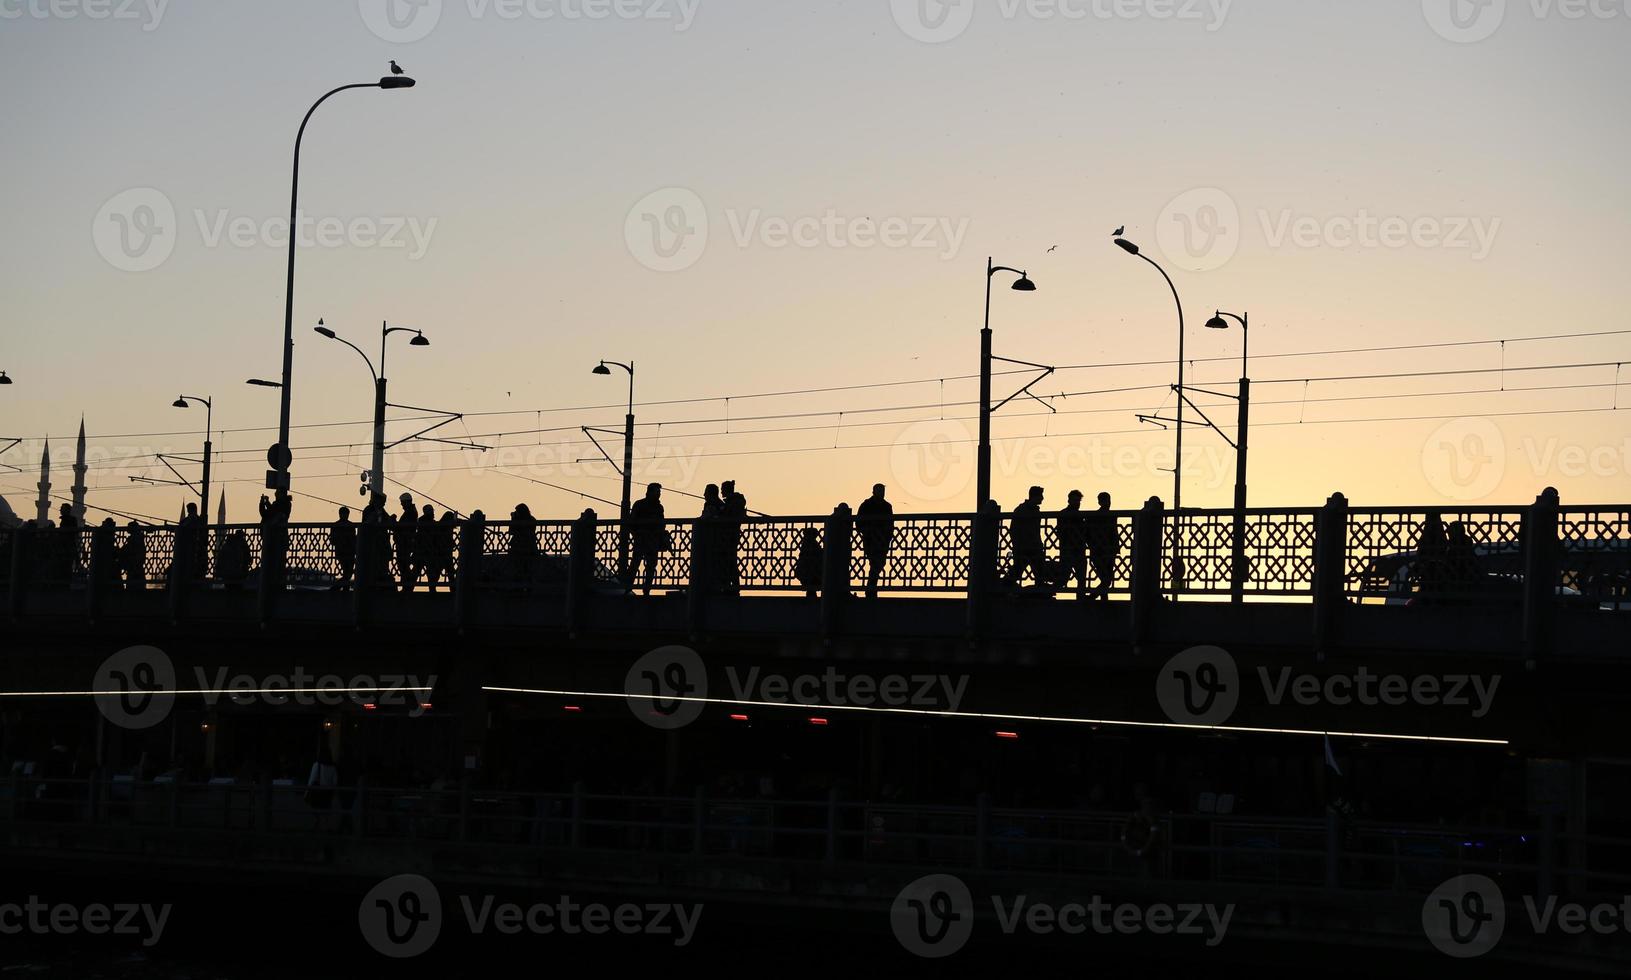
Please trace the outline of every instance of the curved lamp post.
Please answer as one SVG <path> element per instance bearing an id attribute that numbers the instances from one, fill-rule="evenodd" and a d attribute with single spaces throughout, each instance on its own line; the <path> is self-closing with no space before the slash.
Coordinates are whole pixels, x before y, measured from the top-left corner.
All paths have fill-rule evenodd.
<path id="1" fill-rule="evenodd" d="M 623 369 L 629 374 L 628 405 L 625 421 L 623 466 L 622 471 L 622 494 L 620 514 L 619 545 L 619 580 L 628 581 L 628 563 L 630 540 L 628 523 L 631 506 L 632 472 L 632 447 L 634 436 L 635 417 L 633 411 L 633 404 L 635 369 L 632 361 L 626 364 L 619 362 L 602 360 L 591 372 L 596 375 L 610 376 L 612 365 Z"/>
<path id="2" fill-rule="evenodd" d="M 199 495 L 200 501 L 201 515 L 206 524 L 209 520 L 209 504 L 212 446 L 212 398 L 181 395 L 172 403 L 172 407 L 183 409 L 189 408 L 189 403 L 195 402 L 204 405 L 206 409 L 206 436 L 203 449 L 202 472 Z"/>
<path id="3" fill-rule="evenodd" d="M 294 293 L 297 236 L 298 194 L 301 148 L 306 127 L 315 110 L 332 96 L 344 91 L 363 88 L 398 89 L 414 87 L 416 81 L 408 76 L 394 74 L 382 77 L 377 82 L 342 85 L 326 93 L 314 103 L 305 115 L 298 131 L 294 149 L 289 226 L 285 327 L 282 366 L 279 432 L 279 445 L 287 449 L 289 444 L 293 337 L 292 330 L 292 308 Z M 286 451 L 282 456 L 286 466 L 268 473 L 267 489 L 289 489 Z"/>
<path id="4" fill-rule="evenodd" d="M 1248 569 L 1245 554 L 1245 511 L 1247 503 L 1247 473 L 1250 384 L 1248 368 L 1249 330 L 1249 314 L 1239 315 L 1219 311 L 1205 324 L 1208 329 L 1227 330 L 1230 326 L 1227 317 L 1240 323 L 1243 333 L 1242 370 L 1239 383 L 1236 446 L 1237 459 L 1232 543 L 1231 602 L 1243 602 Z"/>
<path id="5" fill-rule="evenodd" d="M 1011 286 L 1012 291 L 1035 292 L 1037 287 L 1026 271 L 992 264 L 992 260 L 988 258 L 984 326 L 981 333 L 979 439 L 977 453 L 977 496 L 975 514 L 983 514 L 991 493 L 991 435 L 992 333 L 990 319 L 993 277 L 999 272 L 1013 273 L 1019 277 Z"/>
<path id="6" fill-rule="evenodd" d="M 1123 238 L 1114 239 L 1116 245 L 1130 254 L 1147 262 L 1163 276 L 1171 291 L 1178 309 L 1179 341 L 1178 350 L 1177 413 L 1173 502 L 1174 526 L 1172 568 L 1172 580 L 1173 600 L 1177 600 L 1182 587 L 1183 565 L 1181 554 L 1181 488 L 1182 484 L 1184 413 L 1185 401 L 1184 388 L 1184 317 L 1181 299 L 1172 280 L 1161 265 L 1142 253 L 1137 245 Z"/>
<path id="7" fill-rule="evenodd" d="M 412 328 L 388 326 L 388 321 L 382 321 L 382 328 L 379 367 L 376 371 L 374 364 L 359 347 L 340 337 L 320 320 L 314 331 L 330 339 L 338 341 L 357 352 L 367 365 L 373 378 L 375 391 L 374 424 L 370 479 L 370 492 L 384 495 L 384 444 L 387 379 L 384 373 L 386 357 L 386 341 L 391 334 L 401 332 L 415 334 L 409 346 L 424 347 L 431 343 L 420 331 Z"/>

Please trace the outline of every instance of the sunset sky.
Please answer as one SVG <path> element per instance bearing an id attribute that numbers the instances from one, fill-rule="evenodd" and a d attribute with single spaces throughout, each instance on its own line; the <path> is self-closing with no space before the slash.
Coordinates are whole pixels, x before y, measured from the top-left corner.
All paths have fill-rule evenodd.
<path id="1" fill-rule="evenodd" d="M 691 492 L 734 477 L 756 511 L 821 514 L 885 481 L 898 511 L 964 511 L 973 507 L 974 406 L 986 259 L 1028 270 L 1039 290 L 1019 294 L 997 277 L 991 317 L 999 356 L 1062 368 L 997 416 L 995 495 L 1011 506 L 1036 482 L 1060 505 L 1069 489 L 1109 490 L 1123 508 L 1172 492 L 1172 434 L 1135 418 L 1172 412 L 1179 326 L 1171 295 L 1156 270 L 1112 245 L 1117 226 L 1171 273 L 1185 305 L 1190 384 L 1232 393 L 1242 335 L 1203 328 L 1216 308 L 1252 315 L 1252 504 L 1311 507 L 1340 490 L 1356 505 L 1526 503 L 1549 484 L 1570 504 L 1623 501 L 1631 487 L 1631 291 L 1622 264 L 1631 139 L 1617 106 L 1631 79 L 1628 8 L 1546 3 L 1119 0 L 762 2 L 746 0 L 138 0 L 0 0 L 2 296 L 0 435 L 24 440 L 1 455 L 0 494 L 30 517 L 42 437 L 50 435 L 57 494 L 71 485 L 72 439 L 83 413 L 91 442 L 90 504 L 172 520 L 187 493 L 128 479 L 166 474 L 154 453 L 198 454 L 204 412 L 169 407 L 179 393 L 215 397 L 216 477 L 233 520 L 251 520 L 277 423 L 278 393 L 243 383 L 280 372 L 291 148 L 303 112 L 332 86 L 378 79 L 393 58 L 419 82 L 412 90 L 343 92 L 318 110 L 305 137 L 300 204 L 310 223 L 298 256 L 293 449 L 297 520 L 329 519 L 336 501 L 358 506 L 372 402 L 368 371 L 353 352 L 312 332 L 318 318 L 376 357 L 381 321 L 425 331 L 428 349 L 390 338 L 391 402 L 466 415 L 435 434 L 491 447 L 484 452 L 413 442 L 391 452 L 387 470 L 429 499 L 503 518 L 522 499 L 540 516 L 569 517 L 620 486 L 578 426 L 621 429 L 627 378 L 591 375 L 600 358 L 637 364 L 637 477 Z M 1232 500 L 1234 454 L 1215 432 L 1187 432 L 1184 505 L 1222 508 Z M 1233 438 L 1234 404 L 1199 391 L 1191 396 Z M 997 379 L 999 400 L 1031 378 L 1017 373 Z M 669 514 L 694 515 L 697 503 L 671 495 Z M 430 423 L 399 421 L 392 439 Z"/>

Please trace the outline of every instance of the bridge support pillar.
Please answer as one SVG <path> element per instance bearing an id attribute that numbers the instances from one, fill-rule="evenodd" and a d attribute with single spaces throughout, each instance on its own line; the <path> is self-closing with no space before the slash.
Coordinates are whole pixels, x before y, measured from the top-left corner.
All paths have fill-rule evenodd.
<path id="1" fill-rule="evenodd" d="M 571 527 L 567 576 L 565 620 L 569 637 L 575 638 L 584 625 L 586 601 L 596 572 L 596 535 L 599 518 L 593 509 L 585 509 Z"/>
<path id="2" fill-rule="evenodd" d="M 977 643 L 986 633 L 992 587 L 995 581 L 998 560 L 1001 514 L 1000 506 L 991 501 L 981 501 L 981 511 L 975 516 L 971 527 L 968 577 L 967 630 L 971 642 Z"/>
<path id="3" fill-rule="evenodd" d="M 831 639 L 840 628 L 843 606 L 851 597 L 851 574 L 853 523 L 850 509 L 847 504 L 839 504 L 825 522 L 823 532 L 823 561 L 821 603 L 821 630 L 824 638 Z"/>
<path id="4" fill-rule="evenodd" d="M 117 575 L 114 529 L 110 526 L 99 526 L 92 530 L 90 560 L 87 582 L 87 617 L 93 624 L 100 615 L 108 587 Z"/>
<path id="5" fill-rule="evenodd" d="M 1560 504 L 1558 490 L 1547 487 L 1527 510 L 1520 533 L 1524 576 L 1523 621 L 1524 654 L 1532 661 L 1546 654 L 1549 648 L 1560 577 L 1558 536 Z"/>
<path id="6" fill-rule="evenodd" d="M 353 624 L 360 629 L 370 620 L 376 590 L 387 584 L 379 581 L 382 562 L 379 557 L 386 545 L 384 528 L 377 524 L 364 521 L 358 528 L 356 546 L 357 552 L 354 565 Z"/>
<path id="7" fill-rule="evenodd" d="M 1162 553 L 1164 549 L 1163 534 L 1164 505 L 1158 497 L 1151 497 L 1134 519 L 1134 537 L 1131 556 L 1132 568 L 1130 584 L 1130 635 L 1135 654 L 1142 652 L 1150 637 L 1153 615 L 1162 600 L 1160 574 Z"/>
<path id="8" fill-rule="evenodd" d="M 170 616 L 173 623 L 180 623 L 186 614 L 187 597 L 195 576 L 194 560 L 196 556 L 196 529 L 188 526 L 178 526 L 172 537 L 173 550 L 167 585 Z"/>
<path id="9" fill-rule="evenodd" d="M 29 582 L 29 572 L 33 564 L 30 559 L 37 533 L 31 526 L 25 524 L 10 531 L 11 540 L 10 569 L 8 601 L 10 619 L 16 621 L 21 618 L 24 610 L 24 602 Z"/>
<path id="10" fill-rule="evenodd" d="M 699 638 L 705 628 L 707 602 L 715 582 L 714 565 L 717 544 L 721 538 L 720 521 L 699 518 L 692 526 L 691 550 L 689 566 L 690 575 L 686 593 L 687 617 L 692 640 Z"/>
<path id="11" fill-rule="evenodd" d="M 1316 515 L 1314 553 L 1313 592 L 1313 635 L 1316 657 L 1323 659 L 1334 638 L 1340 633 L 1342 612 L 1346 602 L 1346 545 L 1348 514 L 1348 500 L 1342 493 L 1334 493 Z"/>
<path id="12" fill-rule="evenodd" d="M 456 579 L 453 585 L 456 623 L 461 630 L 468 629 L 475 622 L 476 592 L 477 584 L 480 580 L 485 538 L 485 515 L 480 511 L 476 511 L 460 527 L 457 561 Z"/>

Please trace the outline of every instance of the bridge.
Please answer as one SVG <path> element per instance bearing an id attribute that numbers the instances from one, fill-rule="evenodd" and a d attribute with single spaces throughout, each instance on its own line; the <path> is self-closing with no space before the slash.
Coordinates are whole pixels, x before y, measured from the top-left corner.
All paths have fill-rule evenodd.
<path id="1" fill-rule="evenodd" d="M 433 590 L 423 577 L 403 591 L 401 560 L 426 548 L 426 531 L 408 544 L 386 526 L 358 525 L 356 554 L 342 563 L 323 524 L 0 530 L 0 593 L 12 623 L 46 628 L 64 622 L 258 628 L 270 625 L 468 631 L 517 629 L 637 642 L 766 635 L 826 642 L 1073 642 L 1123 650 L 1198 643 L 1244 643 L 1320 653 L 1336 650 L 1455 653 L 1493 657 L 1617 660 L 1628 653 L 1625 611 L 1631 610 L 1631 505 L 1564 506 L 1550 490 L 1528 506 L 1355 508 L 1339 493 L 1319 507 L 1168 511 L 1154 498 L 1141 509 L 1107 515 L 1116 532 L 1108 602 L 1077 602 L 1072 593 L 1045 586 L 1005 588 L 1000 577 L 1012 551 L 1006 514 L 897 515 L 875 602 L 859 599 L 869 577 L 862 525 L 844 506 L 827 516 L 748 518 L 734 524 L 693 519 L 666 521 L 649 597 L 632 587 L 624 527 L 587 510 L 576 520 L 538 521 L 525 530 L 477 516 L 439 529 L 442 579 Z M 800 581 L 795 569 L 805 537 L 813 532 L 822 552 L 819 582 Z M 1043 521 L 1048 554 L 1059 555 L 1058 527 Z"/>

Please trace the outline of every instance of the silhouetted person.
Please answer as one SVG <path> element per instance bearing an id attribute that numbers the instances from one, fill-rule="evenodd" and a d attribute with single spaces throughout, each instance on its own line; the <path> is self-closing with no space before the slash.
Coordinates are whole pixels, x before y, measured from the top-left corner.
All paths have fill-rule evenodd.
<path id="1" fill-rule="evenodd" d="M 717 586 L 719 578 L 723 576 L 722 565 L 724 558 L 723 504 L 719 485 L 709 484 L 705 487 L 702 507 L 695 533 L 701 535 L 700 547 L 695 549 L 703 564 L 703 568 L 693 570 L 695 580 L 704 583 L 705 587 L 711 589 Z"/>
<path id="2" fill-rule="evenodd" d="M 272 588 L 281 589 L 285 580 L 288 539 L 288 523 L 292 502 L 286 490 L 278 489 L 271 501 L 263 494 L 258 502 L 261 521 L 262 551 L 261 571 L 263 576 L 269 576 Z"/>
<path id="3" fill-rule="evenodd" d="M 404 492 L 398 499 L 404 511 L 396 520 L 394 540 L 396 562 L 402 592 L 411 592 L 417 579 L 417 569 L 415 564 L 414 551 L 417 535 L 417 525 L 418 519 L 412 494 Z"/>
<path id="4" fill-rule="evenodd" d="M 328 537 L 340 571 L 333 588 L 342 591 L 349 590 L 352 586 L 357 554 L 357 528 L 350 520 L 350 507 L 340 506 L 337 520 L 330 527 Z"/>
<path id="5" fill-rule="evenodd" d="M 1079 490 L 1073 490 L 1069 493 L 1067 506 L 1056 515 L 1056 532 L 1059 543 L 1061 570 L 1057 585 L 1062 590 L 1074 576 L 1077 583 L 1077 599 L 1085 599 L 1087 594 L 1088 515 L 1082 511 L 1081 506 L 1084 494 Z"/>
<path id="6" fill-rule="evenodd" d="M 874 485 L 872 495 L 860 504 L 856 512 L 856 522 L 862 539 L 863 551 L 868 563 L 866 594 L 868 599 L 877 599 L 879 579 L 887 561 L 894 534 L 894 514 L 892 505 L 885 499 L 886 487 L 882 483 Z"/>
<path id="7" fill-rule="evenodd" d="M 126 540 L 120 550 L 120 563 L 124 573 L 126 589 L 131 591 L 146 590 L 146 555 L 144 530 L 138 522 L 131 520 L 127 526 Z"/>
<path id="8" fill-rule="evenodd" d="M 659 483 L 652 483 L 647 486 L 645 496 L 632 505 L 629 512 L 632 559 L 628 577 L 639 580 L 643 594 L 649 595 L 660 556 L 671 548 L 670 537 L 665 525 L 665 513 L 660 498 L 662 488 Z M 632 589 L 635 583 L 631 581 L 629 585 Z"/>
<path id="9" fill-rule="evenodd" d="M 1446 584 L 1449 544 L 1445 526 L 1439 512 L 1433 510 L 1425 517 L 1417 547 L 1415 570 L 1419 592 L 1427 596 L 1437 597 L 1441 595 Z"/>
<path id="10" fill-rule="evenodd" d="M 70 505 L 65 503 L 59 508 L 59 519 L 55 530 L 54 569 L 56 576 L 66 583 L 71 580 L 74 571 L 78 564 L 79 552 L 80 524 L 74 516 Z"/>
<path id="11" fill-rule="evenodd" d="M 1045 554 L 1041 534 L 1042 518 L 1041 507 L 1044 497 L 1043 487 L 1032 486 L 1027 499 L 1016 507 L 1010 519 L 1010 535 L 1012 551 L 1012 563 L 1003 581 L 1005 585 L 1013 586 L 1018 584 L 1028 570 L 1038 584 L 1046 579 L 1043 564 Z"/>
<path id="12" fill-rule="evenodd" d="M 536 534 L 537 524 L 526 503 L 519 503 L 510 516 L 511 527 L 510 556 L 514 572 L 523 583 L 530 585 L 538 549 Z"/>
<path id="13" fill-rule="evenodd" d="M 252 559 L 248 540 L 245 531 L 238 529 L 228 534 L 222 543 L 220 552 L 217 557 L 217 576 L 229 589 L 241 589 L 247 580 Z"/>
<path id="14" fill-rule="evenodd" d="M 1447 585 L 1450 590 L 1463 597 L 1476 592 L 1482 585 L 1483 574 L 1476 553 L 1476 547 L 1463 522 L 1457 521 L 1450 524 L 1447 529 L 1446 556 Z"/>
<path id="15" fill-rule="evenodd" d="M 803 532 L 799 555 L 795 568 L 795 577 L 804 589 L 808 598 L 816 598 L 822 583 L 824 564 L 824 554 L 818 530 L 814 528 L 806 528 Z"/>
<path id="16" fill-rule="evenodd" d="M 723 530 L 724 555 L 723 584 L 726 593 L 732 595 L 739 594 L 741 573 L 740 564 L 740 551 L 743 524 L 747 515 L 746 497 L 737 491 L 736 484 L 733 480 L 721 483 L 722 517 L 725 523 Z"/>
<path id="17" fill-rule="evenodd" d="M 383 494 L 375 493 L 370 495 L 370 501 L 362 513 L 359 531 L 359 540 L 364 542 L 359 549 L 358 562 L 366 564 L 372 589 L 391 588 L 390 568 L 392 547 L 389 534 L 390 522 L 387 510 L 387 499 Z M 361 527 L 370 528 L 367 532 L 362 532 Z"/>
<path id="18" fill-rule="evenodd" d="M 196 581 L 207 576 L 207 530 L 206 523 L 200 515 L 197 503 L 188 502 L 185 509 L 185 514 L 178 528 L 177 545 L 177 556 L 186 555 L 185 567 L 189 580 Z"/>
<path id="19" fill-rule="evenodd" d="M 92 532 L 91 552 L 92 556 L 92 567 L 100 586 L 117 585 L 119 577 L 115 539 L 117 531 L 113 518 L 108 517 Z"/>
<path id="20" fill-rule="evenodd" d="M 1096 581 L 1090 598 L 1107 600 L 1114 581 L 1116 561 L 1120 550 L 1120 540 L 1115 517 L 1111 511 L 1112 497 L 1107 491 L 1097 494 L 1098 509 L 1084 518 L 1087 534 L 1087 543 Z"/>
<path id="21" fill-rule="evenodd" d="M 451 511 L 444 511 L 440 519 L 431 526 L 428 538 L 428 554 L 424 559 L 424 567 L 428 585 L 431 591 L 435 591 L 438 579 L 445 578 L 450 591 L 453 587 L 455 541 L 458 523 L 456 515 Z M 422 518 L 422 534 L 425 526 Z"/>

